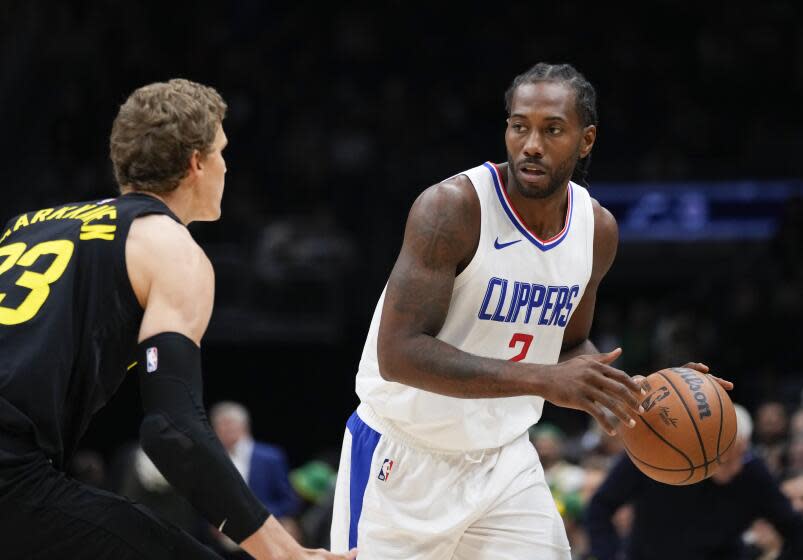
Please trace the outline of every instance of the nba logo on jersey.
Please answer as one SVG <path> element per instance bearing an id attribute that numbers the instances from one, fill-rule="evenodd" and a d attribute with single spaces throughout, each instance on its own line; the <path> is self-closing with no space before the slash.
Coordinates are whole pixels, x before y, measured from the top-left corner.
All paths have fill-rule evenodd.
<path id="1" fill-rule="evenodd" d="M 391 460 L 386 458 L 384 461 L 377 478 L 382 481 L 387 481 L 393 466 L 394 462 Z"/>
<path id="2" fill-rule="evenodd" d="M 146 370 L 149 374 L 157 370 L 158 364 L 158 351 L 156 347 L 151 347 L 146 350 Z"/>

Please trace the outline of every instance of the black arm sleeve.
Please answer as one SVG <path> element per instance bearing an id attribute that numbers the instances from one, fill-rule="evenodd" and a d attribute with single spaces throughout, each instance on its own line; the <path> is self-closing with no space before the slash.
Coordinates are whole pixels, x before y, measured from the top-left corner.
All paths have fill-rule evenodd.
<path id="1" fill-rule="evenodd" d="M 194 342 L 180 333 L 161 333 L 142 342 L 138 348 L 138 366 L 144 415 L 140 431 L 141 444 L 144 450 L 167 480 L 209 521 L 238 544 L 255 532 L 268 519 L 269 513 L 248 487 L 210 426 L 203 406 L 200 350 Z"/>

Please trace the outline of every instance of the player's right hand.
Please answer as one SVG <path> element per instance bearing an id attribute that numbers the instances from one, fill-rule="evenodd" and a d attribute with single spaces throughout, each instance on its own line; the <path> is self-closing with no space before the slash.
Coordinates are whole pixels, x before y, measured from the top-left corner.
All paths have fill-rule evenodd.
<path id="1" fill-rule="evenodd" d="M 555 405 L 585 411 L 594 417 L 605 431 L 611 435 L 615 435 L 616 431 L 610 420 L 606 415 L 606 409 L 625 425 L 631 427 L 635 426 L 635 416 L 644 411 L 640 404 L 640 398 L 643 392 L 640 384 L 626 373 L 609 365 L 621 355 L 621 349 L 617 348 L 611 352 L 578 356 L 549 368 L 549 377 L 541 396 Z"/>

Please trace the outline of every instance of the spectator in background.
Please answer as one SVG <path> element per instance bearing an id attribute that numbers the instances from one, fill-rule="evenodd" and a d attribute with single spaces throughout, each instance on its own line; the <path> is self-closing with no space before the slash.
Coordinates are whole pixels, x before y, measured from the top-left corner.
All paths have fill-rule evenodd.
<path id="1" fill-rule="evenodd" d="M 617 457 L 624 449 L 621 438 L 615 435 L 610 435 L 595 422 L 588 422 L 587 429 L 574 438 L 568 445 L 567 455 L 576 463 L 585 468 L 591 463 L 607 472 Z M 613 423 L 618 423 L 617 419 L 609 415 Z"/>
<path id="2" fill-rule="evenodd" d="M 567 459 L 565 453 L 566 436 L 562 430 L 553 424 L 546 422 L 540 422 L 529 429 L 530 440 L 537 452 L 544 471 L 544 475 L 564 524 L 573 554 L 577 551 L 578 543 L 584 540 L 580 533 L 582 529 L 579 524 L 582 505 L 581 500 L 581 491 L 585 483 L 585 472 L 583 468 Z"/>
<path id="3" fill-rule="evenodd" d="M 790 501 L 792 506 L 795 511 L 803 513 L 803 474 L 798 474 L 785 479 L 781 484 L 781 489 Z"/>
<path id="4" fill-rule="evenodd" d="M 758 519 L 753 524 L 750 530 L 745 534 L 744 538 L 746 545 L 745 560 L 797 560 L 798 557 L 783 551 L 784 541 L 780 534 L 765 519 Z M 783 493 L 789 500 L 793 509 L 797 512 L 803 514 L 803 475 L 795 475 L 785 479 L 780 486 Z"/>
<path id="5" fill-rule="evenodd" d="M 781 476 L 784 471 L 787 451 L 788 417 L 785 407 L 780 401 L 765 401 L 759 405 L 756 411 L 756 427 L 753 447 L 756 454 L 763 458 L 772 474 L 777 477 Z"/>
<path id="6" fill-rule="evenodd" d="M 233 462 L 235 466 L 256 496 L 296 540 L 300 539 L 301 533 L 295 518 L 300 506 L 300 500 L 290 484 L 288 466 L 285 453 L 280 447 L 254 440 L 251 433 L 249 412 L 242 404 L 231 401 L 222 401 L 211 407 L 209 417 L 214 430 Z M 233 543 L 224 538 L 224 544 L 233 549 Z"/>
<path id="7" fill-rule="evenodd" d="M 679 560 L 739 559 L 744 552 L 742 534 L 758 517 L 768 520 L 785 539 L 784 553 L 793 558 L 803 558 L 803 516 L 793 510 L 788 498 L 782 493 L 763 460 L 750 452 L 752 420 L 744 407 L 737 405 L 737 437 L 731 448 L 726 452 L 718 469 L 710 478 L 689 486 L 671 486 L 652 480 L 638 470 L 626 455 L 621 455 L 611 471 L 592 498 L 586 513 L 585 523 L 591 542 L 591 556 L 597 560 L 614 560 L 625 550 L 628 560 Z M 618 509 L 629 502 L 633 508 L 632 528 L 623 543 L 617 534 L 612 521 Z"/>
<path id="8" fill-rule="evenodd" d="M 789 418 L 788 435 L 791 440 L 797 436 L 803 437 L 803 407 L 799 407 L 791 414 Z"/>
<path id="9" fill-rule="evenodd" d="M 333 511 L 335 487 L 337 472 L 334 466 L 328 461 L 320 459 L 315 459 L 290 472 L 290 481 L 297 494 L 303 498 L 304 502 L 303 510 L 298 517 L 303 537 L 302 541 L 307 546 L 316 548 L 321 547 L 330 548 L 330 533 Z"/>
<path id="10" fill-rule="evenodd" d="M 785 478 L 803 474 L 803 434 L 795 434 L 790 437 L 786 451 L 786 461 L 783 473 Z"/>
<path id="11" fill-rule="evenodd" d="M 530 440 L 538 453 L 545 475 L 545 479 L 552 490 L 562 495 L 578 492 L 584 483 L 584 470 L 579 466 L 567 460 L 564 451 L 566 437 L 562 430 L 553 424 L 546 422 L 532 425 L 529 431 Z"/>
<path id="12" fill-rule="evenodd" d="M 289 482 L 289 470 L 284 451 L 278 446 L 256 441 L 251 434 L 251 416 L 245 406 L 235 401 L 221 401 L 209 409 L 209 420 L 217 435 L 235 466 L 255 495 L 297 541 L 301 541 L 301 531 L 294 517 L 301 502 Z M 249 557 L 237 544 L 215 528 L 210 526 L 212 540 L 209 544 L 228 560 L 245 560 Z"/>

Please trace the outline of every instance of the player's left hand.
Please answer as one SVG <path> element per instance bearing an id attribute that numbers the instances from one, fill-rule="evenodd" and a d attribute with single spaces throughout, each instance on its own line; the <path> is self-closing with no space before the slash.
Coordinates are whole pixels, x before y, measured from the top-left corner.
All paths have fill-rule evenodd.
<path id="1" fill-rule="evenodd" d="M 727 380 L 720 378 L 709 373 L 710 370 L 708 366 L 703 363 L 695 362 L 689 362 L 681 367 L 695 370 L 700 372 L 706 374 L 721 385 L 724 389 L 729 391 L 733 389 L 734 386 L 733 383 Z"/>
<path id="2" fill-rule="evenodd" d="M 710 369 L 706 364 L 698 362 L 689 362 L 680 367 L 691 369 L 706 374 L 722 386 L 726 390 L 730 391 L 734 387 L 733 383 L 727 380 L 720 378 L 709 373 Z M 636 383 L 641 384 L 647 378 L 644 376 L 636 375 L 632 377 Z"/>

